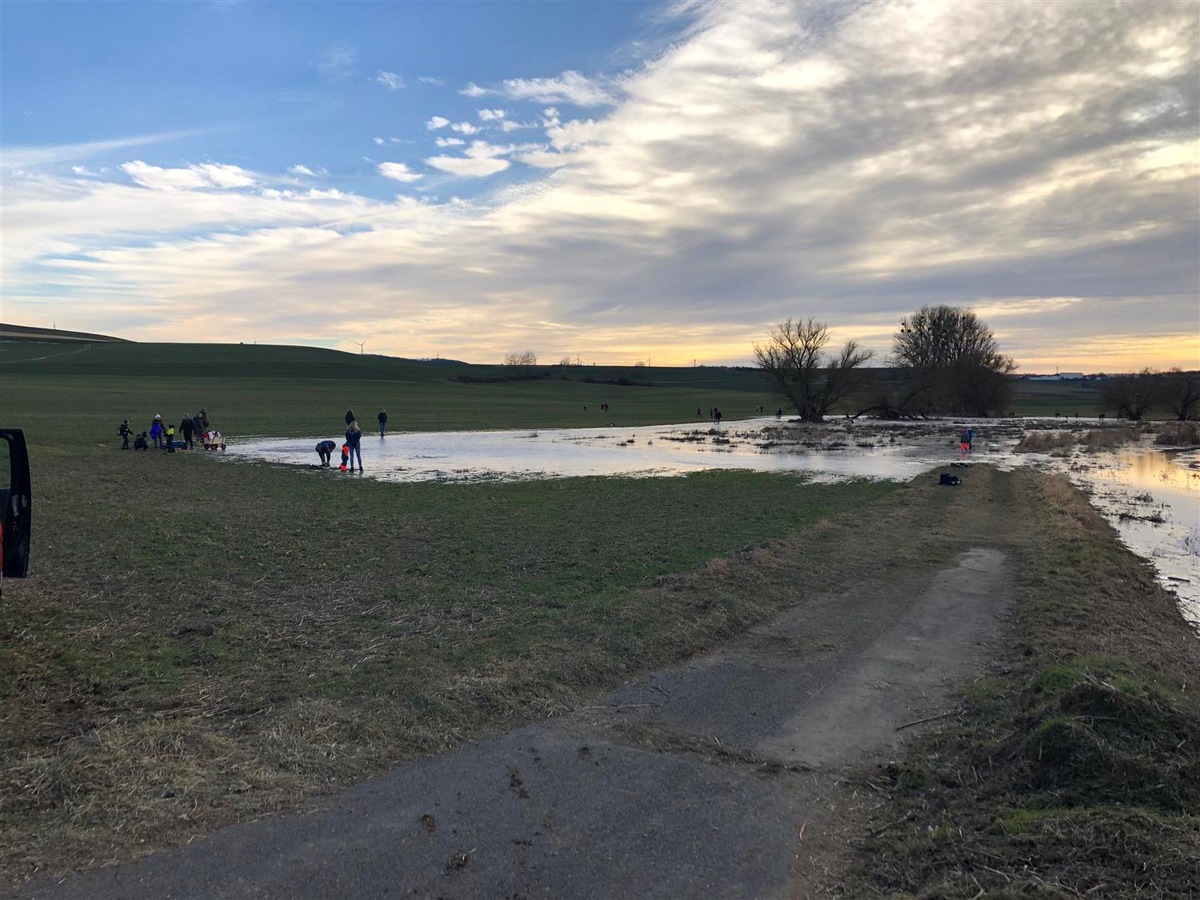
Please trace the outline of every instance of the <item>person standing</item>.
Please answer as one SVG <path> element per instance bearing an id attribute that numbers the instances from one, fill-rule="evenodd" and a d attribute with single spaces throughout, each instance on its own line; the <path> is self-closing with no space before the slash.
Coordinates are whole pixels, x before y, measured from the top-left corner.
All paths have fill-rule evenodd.
<path id="1" fill-rule="evenodd" d="M 180 429 L 184 446 L 189 450 L 194 449 L 193 439 L 194 435 L 194 425 L 193 418 L 186 413 L 181 420 Z"/>
<path id="2" fill-rule="evenodd" d="M 123 443 L 122 450 L 129 450 L 129 438 L 132 432 L 127 419 L 123 419 L 117 430 L 118 435 L 122 437 Z"/>
<path id="3" fill-rule="evenodd" d="M 382 410 L 378 413 L 377 420 L 378 420 L 380 437 L 384 438 L 387 421 L 387 412 Z"/>
<path id="4" fill-rule="evenodd" d="M 161 415 L 156 414 L 152 422 L 149 434 L 150 438 L 156 449 L 163 449 L 163 444 L 164 430 Z"/>
<path id="5" fill-rule="evenodd" d="M 175 451 L 174 443 L 175 435 L 174 425 L 168 425 L 166 431 L 166 435 L 165 439 L 166 443 L 166 448 L 168 452 L 174 453 Z"/>
<path id="6" fill-rule="evenodd" d="M 345 433 L 346 441 L 349 451 L 349 470 L 353 471 L 355 456 L 358 460 L 358 469 L 361 473 L 363 470 L 361 451 L 361 431 L 356 420 L 351 422 Z"/>

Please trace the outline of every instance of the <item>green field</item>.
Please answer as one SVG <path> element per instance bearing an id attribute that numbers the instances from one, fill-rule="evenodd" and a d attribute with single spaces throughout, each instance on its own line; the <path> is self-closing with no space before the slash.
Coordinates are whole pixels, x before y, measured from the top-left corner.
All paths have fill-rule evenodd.
<path id="1" fill-rule="evenodd" d="M 777 403 L 757 370 L 711 368 L 532 367 L 528 370 L 449 363 L 424 363 L 310 348 L 236 345 L 110 344 L 78 345 L 0 342 L 0 420 L 25 429 L 33 442 L 60 440 L 65 428 L 76 440 L 108 442 L 121 418 L 128 417 L 136 430 L 147 429 L 155 413 L 177 424 L 184 414 L 206 408 L 214 425 L 227 435 L 301 436 L 342 430 L 345 410 L 354 409 L 368 428 L 381 408 L 388 411 L 390 430 L 446 430 L 629 425 L 697 421 L 696 410 L 719 406 L 727 418 L 742 418 Z M 600 414 L 600 403 L 610 404 L 609 413 Z"/>
<path id="2" fill-rule="evenodd" d="M 228 436 L 306 436 L 341 430 L 345 410 L 354 409 L 368 427 L 380 409 L 388 410 L 391 431 L 577 427 L 604 424 L 630 425 L 706 421 L 711 407 L 718 406 L 729 420 L 777 409 L 781 402 L 756 369 L 716 367 L 667 368 L 661 367 L 539 366 L 518 369 L 441 361 L 425 362 L 304 347 L 256 345 L 105 343 L 83 344 L 23 340 L 0 342 L 0 421 L 24 428 L 35 443 L 58 441 L 65 430 L 76 440 L 107 443 L 121 418 L 128 417 L 136 430 L 147 429 L 156 412 L 176 424 L 183 415 L 206 408 L 213 423 Z M 1020 415 L 1094 416 L 1099 408 L 1095 382 L 1014 382 L 1013 410 Z M 600 403 L 609 404 L 610 412 L 600 414 Z M 882 381 L 895 373 L 880 371 Z"/>

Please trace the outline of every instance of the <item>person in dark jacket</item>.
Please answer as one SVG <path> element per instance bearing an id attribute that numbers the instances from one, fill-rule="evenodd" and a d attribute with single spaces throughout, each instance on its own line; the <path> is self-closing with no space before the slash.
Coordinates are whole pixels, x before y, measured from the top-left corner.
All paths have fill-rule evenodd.
<path id="1" fill-rule="evenodd" d="M 361 431 L 356 421 L 352 421 L 347 429 L 345 433 L 346 443 L 349 449 L 349 469 L 353 471 L 355 457 L 357 457 L 358 463 L 358 469 L 361 473 L 363 469 L 361 451 Z"/>
<path id="2" fill-rule="evenodd" d="M 134 442 L 134 450 L 148 450 L 147 432 L 142 432 L 137 435 Z"/>
<path id="3" fill-rule="evenodd" d="M 384 437 L 387 421 L 387 415 L 386 411 L 379 411 L 377 418 L 378 419 L 380 438 Z"/>
<path id="4" fill-rule="evenodd" d="M 321 460 L 321 467 L 330 467 L 332 454 L 336 448 L 336 442 L 332 440 L 323 440 L 317 444 L 315 449 Z"/>
<path id="5" fill-rule="evenodd" d="M 128 419 L 124 419 L 118 427 L 117 434 L 123 438 L 123 445 L 121 449 L 125 450 L 129 450 L 129 438 L 132 433 L 131 429 L 129 425 Z"/>
<path id="6" fill-rule="evenodd" d="M 180 429 L 183 442 L 187 449 L 194 449 L 193 441 L 194 431 L 194 419 L 186 413 L 181 420 Z"/>

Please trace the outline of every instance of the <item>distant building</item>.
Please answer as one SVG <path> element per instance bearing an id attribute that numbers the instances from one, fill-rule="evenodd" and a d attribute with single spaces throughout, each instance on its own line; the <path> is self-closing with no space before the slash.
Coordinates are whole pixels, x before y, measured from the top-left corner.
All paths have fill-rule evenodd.
<path id="1" fill-rule="evenodd" d="M 1056 373 L 1052 375 L 1033 375 L 1025 376 L 1026 380 L 1035 381 L 1051 381 L 1074 380 L 1084 380 L 1086 376 L 1080 372 L 1065 372 L 1061 373 Z"/>

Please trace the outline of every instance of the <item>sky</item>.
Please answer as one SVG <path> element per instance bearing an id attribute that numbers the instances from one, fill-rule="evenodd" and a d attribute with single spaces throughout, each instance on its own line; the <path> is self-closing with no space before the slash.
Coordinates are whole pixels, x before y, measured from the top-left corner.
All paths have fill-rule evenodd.
<path id="1" fill-rule="evenodd" d="M 973 308 L 1024 373 L 1200 367 L 1200 4 L 1193 2 L 924 2 L 618 2 L 3 2 L 0 6 L 2 282 L 0 321 L 153 340 L 299 344 L 397 356 L 495 363 L 529 349 L 545 364 L 745 365 L 782 320 L 814 318 L 830 326 L 835 344 L 856 339 L 885 362 L 900 321 L 923 305 L 945 303 Z"/>

